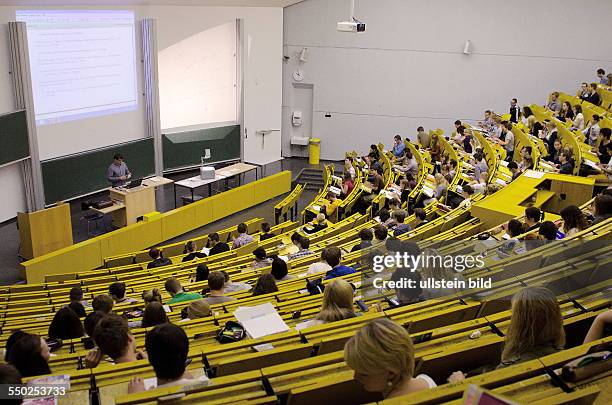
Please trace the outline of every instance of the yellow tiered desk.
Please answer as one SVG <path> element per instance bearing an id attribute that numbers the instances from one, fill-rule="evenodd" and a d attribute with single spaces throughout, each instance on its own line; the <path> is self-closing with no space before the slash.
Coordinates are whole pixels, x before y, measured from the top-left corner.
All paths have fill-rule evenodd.
<path id="1" fill-rule="evenodd" d="M 571 205 L 580 206 L 591 198 L 595 181 L 589 178 L 528 170 L 521 176 L 500 191 L 472 205 L 471 214 L 482 221 L 484 229 L 491 228 L 509 220 L 523 215 L 526 207 L 534 206 L 547 213 L 557 214 L 565 207 Z M 555 220 L 559 218 L 548 215 L 545 220 Z"/>

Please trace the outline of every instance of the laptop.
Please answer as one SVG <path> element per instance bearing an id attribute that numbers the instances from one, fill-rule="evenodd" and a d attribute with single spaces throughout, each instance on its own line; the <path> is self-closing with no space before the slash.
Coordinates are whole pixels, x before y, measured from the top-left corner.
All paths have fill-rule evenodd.
<path id="1" fill-rule="evenodd" d="M 126 184 L 126 188 L 130 189 L 135 188 L 141 186 L 143 179 L 144 178 L 138 178 L 134 180 L 132 180 L 127 186 Z"/>

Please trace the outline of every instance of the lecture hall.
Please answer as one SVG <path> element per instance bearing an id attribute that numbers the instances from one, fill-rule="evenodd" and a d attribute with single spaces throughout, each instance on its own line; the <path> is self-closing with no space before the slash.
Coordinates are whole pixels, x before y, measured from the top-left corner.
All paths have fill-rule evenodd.
<path id="1" fill-rule="evenodd" d="M 193 404 L 286 405 L 432 404 L 481 405 L 612 404 L 612 71 L 612 2 L 608 0 L 440 0 L 424 2 L 409 0 L 1 0 L 0 11 L 0 401 L 7 404 L 110 405 Z"/>

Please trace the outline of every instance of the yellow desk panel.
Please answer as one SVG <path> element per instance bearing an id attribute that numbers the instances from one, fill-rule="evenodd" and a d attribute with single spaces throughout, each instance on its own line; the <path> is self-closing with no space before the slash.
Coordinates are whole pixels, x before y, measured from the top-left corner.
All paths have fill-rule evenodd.
<path id="1" fill-rule="evenodd" d="M 193 203 L 166 213 L 161 216 L 161 223 L 162 239 L 167 240 L 190 231 L 196 223 L 196 208 Z"/>
<path id="2" fill-rule="evenodd" d="M 171 211 L 162 216 L 150 217 L 147 222 L 140 222 L 97 237 L 59 250 L 22 263 L 28 283 L 43 283 L 45 275 L 82 272 L 91 270 L 103 265 L 103 258 L 138 251 L 158 244 L 169 238 L 197 228 L 290 191 L 291 179 L 291 171 L 285 171 L 205 199 L 186 207 Z"/>
<path id="3" fill-rule="evenodd" d="M 102 258 L 99 239 L 94 238 L 51 253 L 29 261 L 24 263 L 24 270 L 26 279 L 28 284 L 41 283 L 45 282 L 45 276 L 65 273 L 69 273 L 75 270 L 75 264 L 78 264 L 78 269 L 80 270 L 97 268 L 102 265 Z"/>
<path id="4" fill-rule="evenodd" d="M 148 222 L 140 222 L 101 236 L 101 250 L 102 258 L 126 253 L 139 250 L 159 243 L 163 240 L 162 235 L 162 218 Z M 84 269 L 75 269 L 81 271 Z"/>

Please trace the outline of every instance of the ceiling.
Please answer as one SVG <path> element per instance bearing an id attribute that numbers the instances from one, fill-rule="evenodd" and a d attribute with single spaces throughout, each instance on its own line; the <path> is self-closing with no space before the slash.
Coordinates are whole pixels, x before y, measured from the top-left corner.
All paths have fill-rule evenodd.
<path id="1" fill-rule="evenodd" d="M 301 2 L 302 0 L 62 0 L 0 0 L 0 6 L 4 5 L 19 6 L 122 6 L 155 5 L 178 6 L 225 6 L 229 7 L 236 6 L 265 7 L 284 7 Z"/>

